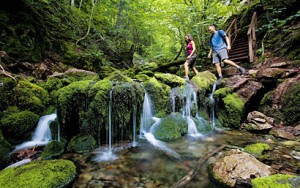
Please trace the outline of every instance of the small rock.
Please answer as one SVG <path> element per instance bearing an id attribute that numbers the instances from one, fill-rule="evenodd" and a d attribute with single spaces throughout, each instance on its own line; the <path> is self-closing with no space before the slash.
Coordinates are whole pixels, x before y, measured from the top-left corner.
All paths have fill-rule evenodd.
<path id="1" fill-rule="evenodd" d="M 285 62 L 281 62 L 279 63 L 270 64 L 272 65 L 269 67 L 274 68 L 279 68 L 286 67 L 288 64 Z"/>
<path id="2" fill-rule="evenodd" d="M 271 132 L 271 133 L 273 136 L 286 139 L 291 140 L 295 139 L 295 136 L 291 133 L 284 130 L 278 129 L 273 129 Z"/>

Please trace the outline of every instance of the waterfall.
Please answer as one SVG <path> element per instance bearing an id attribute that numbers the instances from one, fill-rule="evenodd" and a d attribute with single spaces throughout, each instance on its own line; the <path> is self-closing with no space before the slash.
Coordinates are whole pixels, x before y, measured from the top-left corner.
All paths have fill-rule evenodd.
<path id="1" fill-rule="evenodd" d="M 100 152 L 93 160 L 97 162 L 106 161 L 112 161 L 118 158 L 117 156 L 113 154 L 112 149 L 112 100 L 113 88 L 111 88 L 109 96 L 110 96 L 109 105 L 109 115 L 108 113 L 109 125 L 108 129 L 109 145 L 105 152 Z"/>
<path id="2" fill-rule="evenodd" d="M 143 136 L 143 132 L 146 132 L 146 129 L 150 129 L 149 128 L 151 124 L 151 120 L 154 115 L 154 111 L 153 106 L 154 106 L 150 97 L 146 91 L 145 92 L 143 106 L 143 111 L 141 120 L 140 129 L 140 138 L 144 137 Z"/>
<path id="3" fill-rule="evenodd" d="M 132 145 L 133 147 L 137 146 L 136 137 L 136 115 L 137 117 L 136 107 L 134 107 L 133 110 L 133 118 L 132 116 L 133 120 L 133 141 Z"/>
<path id="4" fill-rule="evenodd" d="M 180 97 L 178 96 L 180 96 L 179 93 L 180 88 L 178 87 L 174 88 L 171 89 L 169 98 L 170 98 L 172 106 L 172 112 L 175 113 L 176 109 L 176 96 Z"/>
<path id="5" fill-rule="evenodd" d="M 196 93 L 193 89 L 191 84 L 187 82 L 186 81 L 184 89 L 182 93 L 183 97 L 185 97 L 185 105 L 183 109 L 183 117 L 185 118 L 188 125 L 188 135 L 194 137 L 198 137 L 202 136 L 198 131 L 196 125 L 191 116 L 191 112 L 192 104 L 195 104 L 196 108 L 196 117 L 198 116 L 198 112 L 197 97 Z M 193 96 L 193 102 L 192 99 L 192 94 Z"/>
<path id="6" fill-rule="evenodd" d="M 150 97 L 146 91 L 145 89 L 145 94 L 143 106 L 143 112 L 141 121 L 140 134 L 140 138 L 146 138 L 146 140 L 156 148 L 163 151 L 169 155 L 174 157 L 180 159 L 180 157 L 176 152 L 169 148 L 168 147 L 165 142 L 159 141 L 161 140 L 156 139 L 154 135 L 156 127 L 161 123 L 161 118 L 154 117 L 154 109 L 153 104 Z M 156 121 L 151 125 L 151 120 L 152 120 Z"/>
<path id="7" fill-rule="evenodd" d="M 212 92 L 210 95 L 209 99 L 209 103 L 211 107 L 211 114 L 210 116 L 212 124 L 213 130 L 215 127 L 215 111 L 214 107 L 215 103 L 215 99 L 213 97 L 214 94 L 216 89 L 216 86 L 218 82 L 216 80 L 213 85 Z"/>
<path id="8" fill-rule="evenodd" d="M 26 142 L 16 146 L 15 150 L 14 151 L 22 149 L 29 148 L 37 146 L 45 145 L 51 141 L 52 141 L 52 137 L 50 127 L 49 128 L 50 123 L 54 121 L 57 117 L 56 113 L 53 113 L 53 114 L 42 116 L 39 121 L 36 129 L 34 133 L 33 134 L 31 141 Z"/>

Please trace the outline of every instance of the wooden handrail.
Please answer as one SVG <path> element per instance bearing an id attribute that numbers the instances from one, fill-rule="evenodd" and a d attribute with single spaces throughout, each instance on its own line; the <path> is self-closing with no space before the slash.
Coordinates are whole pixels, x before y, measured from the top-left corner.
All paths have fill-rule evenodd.
<path id="1" fill-rule="evenodd" d="M 256 39 L 256 30 L 255 32 L 257 25 L 257 14 L 255 11 L 252 17 L 251 22 L 249 26 L 249 28 L 247 32 L 248 37 L 249 49 L 249 60 L 250 62 L 254 62 L 255 56 Z"/>
<path id="2" fill-rule="evenodd" d="M 229 26 L 225 32 L 226 32 L 226 34 L 228 37 L 231 44 L 233 43 L 237 36 L 237 21 L 238 20 L 234 19 Z M 234 36 L 234 37 L 231 36 L 235 35 Z M 232 31 L 233 29 L 233 33 Z"/>

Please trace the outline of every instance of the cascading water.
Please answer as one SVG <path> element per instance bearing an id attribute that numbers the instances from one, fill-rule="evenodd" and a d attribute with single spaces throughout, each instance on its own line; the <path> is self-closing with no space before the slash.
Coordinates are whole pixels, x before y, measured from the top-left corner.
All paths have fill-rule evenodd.
<path id="1" fill-rule="evenodd" d="M 110 91 L 109 109 L 109 129 L 108 127 L 109 145 L 105 152 L 100 152 L 93 160 L 97 162 L 106 161 L 112 161 L 118 158 L 114 153 L 113 155 L 112 148 L 112 101 L 113 87 Z"/>
<path id="2" fill-rule="evenodd" d="M 137 114 L 136 109 L 134 106 L 133 113 L 133 141 L 132 146 L 135 147 L 137 146 L 136 137 L 136 118 Z"/>
<path id="3" fill-rule="evenodd" d="M 52 141 L 52 137 L 50 127 L 49 128 L 50 123 L 54 121 L 57 117 L 57 115 L 56 113 L 52 113 L 54 114 L 46 115 L 41 117 L 38 123 L 38 125 L 32 137 L 32 140 L 21 144 L 16 146 L 15 150 L 14 151 L 22 149 L 29 148 L 37 146 L 45 145 L 51 141 Z"/>
<path id="4" fill-rule="evenodd" d="M 143 105 L 143 111 L 141 120 L 140 129 L 140 138 L 143 138 L 143 132 L 147 132 L 147 130 L 151 125 L 151 119 L 152 119 L 154 115 L 153 104 L 150 97 L 146 91 L 145 92 L 145 93 Z"/>
<path id="5" fill-rule="evenodd" d="M 176 96 L 179 97 L 180 97 L 179 92 L 180 88 L 178 87 L 174 88 L 172 88 L 170 92 L 170 98 L 172 106 L 172 112 L 175 113 L 176 109 Z"/>
<path id="6" fill-rule="evenodd" d="M 213 85 L 212 92 L 210 95 L 209 99 L 209 103 L 211 108 L 211 118 L 210 116 L 211 120 L 213 129 L 215 128 L 215 109 L 214 111 L 215 99 L 213 97 L 214 94 L 216 89 L 216 84 L 217 86 L 218 81 L 215 81 Z"/>
<path id="7" fill-rule="evenodd" d="M 191 84 L 187 82 L 186 81 L 184 89 L 182 93 L 183 97 L 185 97 L 185 105 L 183 109 L 183 117 L 185 118 L 188 125 L 188 135 L 196 138 L 201 136 L 203 135 L 198 132 L 196 125 L 191 116 L 191 114 L 192 102 L 195 104 L 197 110 L 196 111 L 196 116 L 198 116 L 197 101 L 196 93 L 193 89 Z M 195 101 L 192 101 L 192 100 L 192 96 L 193 94 L 193 100 Z"/>
<path id="8" fill-rule="evenodd" d="M 150 97 L 146 91 L 145 89 L 145 94 L 143 106 L 143 113 L 141 121 L 141 130 L 140 135 L 141 139 L 143 137 L 156 148 L 161 150 L 170 155 L 178 159 L 180 159 L 180 157 L 176 152 L 171 149 L 167 147 L 166 143 L 163 142 L 155 138 L 154 135 L 156 127 L 161 123 L 161 118 L 154 117 L 153 113 L 154 111 L 153 104 Z M 155 120 L 154 124 L 151 125 L 151 120 Z"/>

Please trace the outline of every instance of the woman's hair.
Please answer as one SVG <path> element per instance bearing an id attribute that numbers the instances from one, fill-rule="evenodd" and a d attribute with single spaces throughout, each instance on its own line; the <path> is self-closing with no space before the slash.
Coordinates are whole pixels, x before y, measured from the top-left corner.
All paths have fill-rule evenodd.
<path id="1" fill-rule="evenodd" d="M 190 34 L 188 34 L 184 36 L 187 36 L 189 41 L 193 41 L 193 38 Z M 187 41 L 187 43 L 188 43 L 188 42 Z"/>

